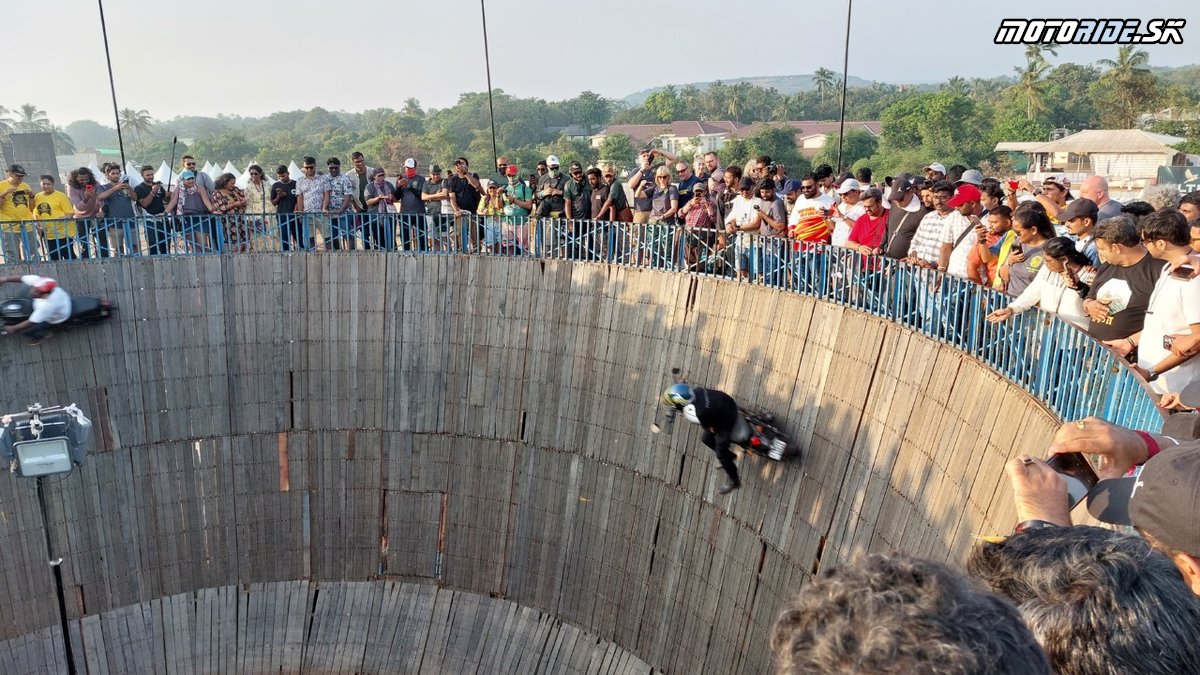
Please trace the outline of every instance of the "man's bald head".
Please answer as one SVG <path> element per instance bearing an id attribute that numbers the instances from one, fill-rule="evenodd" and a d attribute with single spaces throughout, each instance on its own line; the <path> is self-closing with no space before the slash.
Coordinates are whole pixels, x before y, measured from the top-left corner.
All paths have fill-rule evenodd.
<path id="1" fill-rule="evenodd" d="M 1082 184 L 1080 190 L 1080 197 L 1092 200 L 1098 206 L 1102 206 L 1110 200 L 1108 193 L 1108 183 L 1105 177 L 1098 175 L 1094 175 L 1085 179 Z"/>

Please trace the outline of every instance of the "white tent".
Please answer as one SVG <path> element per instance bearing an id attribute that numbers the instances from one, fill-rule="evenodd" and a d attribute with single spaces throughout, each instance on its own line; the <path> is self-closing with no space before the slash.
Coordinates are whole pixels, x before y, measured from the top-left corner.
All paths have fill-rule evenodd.
<path id="1" fill-rule="evenodd" d="M 129 176 L 129 182 L 130 186 L 135 188 L 143 183 L 138 165 L 131 161 L 128 161 L 124 173 Z"/>
<path id="2" fill-rule="evenodd" d="M 107 180 L 103 174 L 94 159 L 87 167 L 92 173 L 98 183 L 102 184 Z"/>
<path id="3" fill-rule="evenodd" d="M 236 171 L 232 172 L 239 176 L 236 181 L 236 186 L 244 190 L 250 181 L 249 167 L 248 163 L 246 169 L 240 173 Z"/>
<path id="4" fill-rule="evenodd" d="M 221 167 L 215 164 L 210 166 L 204 171 L 215 181 L 222 174 Z"/>
<path id="5" fill-rule="evenodd" d="M 243 172 L 238 171 L 231 161 L 227 161 L 224 166 L 221 173 L 229 173 L 234 175 L 235 179 L 240 178 Z"/>
<path id="6" fill-rule="evenodd" d="M 208 174 L 212 171 L 212 164 L 206 160 L 203 166 L 200 170 L 202 172 Z"/>
<path id="7" fill-rule="evenodd" d="M 293 161 L 289 162 L 288 168 L 291 179 L 295 180 L 299 177 L 304 175 L 300 167 Z"/>
<path id="8" fill-rule="evenodd" d="M 178 174 L 174 173 L 166 162 L 167 161 L 163 161 L 155 175 L 155 180 L 165 185 L 169 184 L 173 186 L 178 184 L 179 182 Z"/>

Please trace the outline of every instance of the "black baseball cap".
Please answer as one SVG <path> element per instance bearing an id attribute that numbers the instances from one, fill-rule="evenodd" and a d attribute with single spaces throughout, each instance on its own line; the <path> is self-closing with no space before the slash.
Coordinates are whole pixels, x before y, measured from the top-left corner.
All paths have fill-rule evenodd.
<path id="1" fill-rule="evenodd" d="M 1143 531 L 1163 546 L 1194 556 L 1200 556 L 1200 522 L 1196 519 L 1200 510 L 1200 447 L 1180 447 L 1168 446 L 1138 469 L 1136 475 L 1099 481 L 1090 491 L 1088 497 L 1088 512 L 1102 522 L 1119 525 L 1132 525 Z"/>
<path id="2" fill-rule="evenodd" d="M 578 161 L 572 161 L 569 166 L 569 171 L 573 172 L 576 171 L 581 171 L 583 167 Z"/>
<path id="3" fill-rule="evenodd" d="M 9 166 L 9 172 L 17 174 L 21 176 L 26 176 L 27 174 L 26 170 L 24 169 L 22 165 L 14 163 Z"/>
<path id="4" fill-rule="evenodd" d="M 1089 217 L 1095 222 L 1098 218 L 1099 210 L 1094 201 L 1086 198 L 1079 198 L 1074 200 L 1057 216 L 1058 222 L 1065 223 L 1075 218 L 1085 217 Z"/>
<path id="5" fill-rule="evenodd" d="M 740 190 L 752 190 L 755 188 L 755 184 L 754 179 L 748 176 L 742 176 L 739 186 Z"/>

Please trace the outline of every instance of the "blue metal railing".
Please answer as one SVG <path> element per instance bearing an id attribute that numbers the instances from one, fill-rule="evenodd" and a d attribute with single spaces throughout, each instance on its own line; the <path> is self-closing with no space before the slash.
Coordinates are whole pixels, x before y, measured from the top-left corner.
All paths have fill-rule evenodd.
<path id="1" fill-rule="evenodd" d="M 0 251 L 5 263 L 121 256 L 178 256 L 247 252 L 338 250 L 374 250 L 487 255 L 581 260 L 729 278 L 817 297 L 898 323 L 967 352 L 1038 399 L 1063 420 L 1095 415 L 1135 429 L 1158 430 L 1163 417 L 1141 379 L 1111 351 L 1062 318 L 1034 309 L 996 325 L 985 322 L 986 314 L 1009 303 L 1009 297 L 971 282 L 879 256 L 864 256 L 846 249 L 749 234 L 729 235 L 713 230 L 690 230 L 676 225 L 533 219 L 515 216 L 434 215 L 378 213 L 331 215 L 317 213 L 172 216 L 0 223 Z"/>

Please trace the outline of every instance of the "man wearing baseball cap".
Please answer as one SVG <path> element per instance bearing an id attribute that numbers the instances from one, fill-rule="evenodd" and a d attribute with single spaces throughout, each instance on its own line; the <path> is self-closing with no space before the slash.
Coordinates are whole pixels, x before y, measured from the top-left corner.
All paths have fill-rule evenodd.
<path id="1" fill-rule="evenodd" d="M 976 186 L 969 184 L 960 184 L 945 204 L 954 211 L 944 219 L 943 242 L 943 249 L 950 243 L 947 273 L 957 276 L 970 278 L 978 283 L 982 283 L 977 270 L 973 276 L 968 268 L 968 259 L 970 251 L 978 242 L 978 233 L 974 226 L 979 225 L 979 218 L 981 194 Z"/>
<path id="2" fill-rule="evenodd" d="M 940 163 L 932 163 L 923 168 L 926 178 L 930 182 L 936 182 L 945 179 L 946 173 L 946 169 L 944 165 Z"/>
<path id="3" fill-rule="evenodd" d="M 7 334 L 22 332 L 31 339 L 31 344 L 37 344 L 50 337 L 49 326 L 66 322 L 70 316 L 72 304 L 69 294 L 59 287 L 55 279 L 34 275 L 0 277 L 0 283 L 23 283 L 30 288 L 30 293 L 33 298 L 33 310 L 28 319 L 17 324 L 3 327 Z"/>
<path id="4" fill-rule="evenodd" d="M 1171 558 L 1194 593 L 1200 596 L 1200 445 L 1167 448 L 1152 457 L 1128 476 L 1099 481 L 1089 492 L 1088 511 L 1098 520 L 1111 524 L 1133 526 L 1159 551 Z"/>
<path id="5" fill-rule="evenodd" d="M 15 262 L 18 258 L 28 260 L 36 258 L 38 235 L 26 221 L 31 221 L 35 218 L 34 207 L 34 191 L 29 184 L 25 182 L 26 170 L 19 164 L 12 164 L 8 169 L 8 178 L 0 183 L 0 228 L 3 232 L 4 263 Z"/>
<path id="6" fill-rule="evenodd" d="M 1096 203 L 1089 199 L 1081 198 L 1073 201 L 1059 213 L 1058 220 L 1065 225 L 1070 237 L 1075 240 L 1077 250 L 1083 253 L 1098 267 L 1101 263 L 1096 243 L 1092 231 L 1099 219 L 1099 209 Z"/>
<path id="7" fill-rule="evenodd" d="M 560 165 L 559 158 L 552 154 L 547 156 L 546 161 L 548 172 L 539 178 L 537 188 L 537 195 L 539 199 L 539 207 L 538 218 L 562 218 L 565 207 L 565 198 L 566 176 L 560 172 Z"/>

